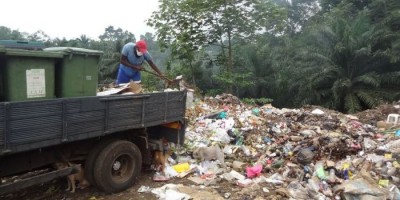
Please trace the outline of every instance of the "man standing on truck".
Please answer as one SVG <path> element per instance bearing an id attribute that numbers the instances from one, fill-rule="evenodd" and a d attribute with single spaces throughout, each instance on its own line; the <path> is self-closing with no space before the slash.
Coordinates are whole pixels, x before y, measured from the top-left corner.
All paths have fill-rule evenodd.
<path id="1" fill-rule="evenodd" d="M 145 59 L 155 72 L 156 71 L 161 77 L 165 77 L 154 63 L 151 56 L 147 50 L 147 45 L 144 40 L 140 40 L 135 43 L 131 42 L 124 45 L 122 49 L 119 68 L 117 77 L 116 84 L 128 83 L 133 80 L 136 84 L 141 82 L 141 75 L 140 71 L 144 70 L 143 64 Z"/>

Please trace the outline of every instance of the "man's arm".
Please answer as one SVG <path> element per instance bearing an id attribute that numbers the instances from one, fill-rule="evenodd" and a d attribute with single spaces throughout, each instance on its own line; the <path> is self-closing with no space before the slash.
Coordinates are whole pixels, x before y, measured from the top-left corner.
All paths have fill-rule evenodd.
<path id="1" fill-rule="evenodd" d="M 130 63 L 128 60 L 127 56 L 123 55 L 121 55 L 120 63 L 135 70 L 139 71 L 143 70 L 143 67 L 139 65 L 135 65 Z"/>
<path id="2" fill-rule="evenodd" d="M 152 60 L 147 61 L 148 63 L 154 71 L 155 71 L 161 76 L 166 76 L 164 75 L 163 75 L 156 65 L 154 63 Z"/>

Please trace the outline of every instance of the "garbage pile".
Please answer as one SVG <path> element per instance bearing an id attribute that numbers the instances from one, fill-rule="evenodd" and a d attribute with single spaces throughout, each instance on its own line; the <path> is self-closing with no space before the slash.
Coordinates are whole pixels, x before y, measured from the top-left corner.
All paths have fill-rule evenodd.
<path id="1" fill-rule="evenodd" d="M 178 153 L 176 159 L 169 158 L 170 163 L 165 170 L 166 176 L 179 179 L 185 178 L 202 189 L 213 188 L 218 191 L 213 198 L 242 199 L 241 195 L 253 199 L 347 199 L 400 199 L 400 178 L 399 174 L 400 160 L 400 102 L 384 105 L 383 109 L 370 110 L 353 115 L 349 115 L 315 106 L 307 106 L 300 109 L 278 109 L 270 105 L 256 106 L 244 105 L 235 95 L 223 94 L 215 97 L 208 97 L 195 103 L 188 109 L 186 114 L 190 124 L 187 128 L 184 150 Z M 175 189 L 172 194 L 182 193 L 189 194 Z M 165 198 L 166 193 L 158 194 L 159 198 Z M 181 194 L 183 200 L 191 198 Z M 173 191 L 164 188 L 164 192 Z"/>

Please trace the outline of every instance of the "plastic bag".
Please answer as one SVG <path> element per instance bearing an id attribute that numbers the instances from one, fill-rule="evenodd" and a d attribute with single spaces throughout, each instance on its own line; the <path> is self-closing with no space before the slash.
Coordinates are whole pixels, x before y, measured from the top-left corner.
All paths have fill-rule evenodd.
<path id="1" fill-rule="evenodd" d="M 256 166 L 248 167 L 246 169 L 247 177 L 250 178 L 256 177 L 260 175 L 262 171 L 263 167 L 262 165 L 254 165 Z"/>

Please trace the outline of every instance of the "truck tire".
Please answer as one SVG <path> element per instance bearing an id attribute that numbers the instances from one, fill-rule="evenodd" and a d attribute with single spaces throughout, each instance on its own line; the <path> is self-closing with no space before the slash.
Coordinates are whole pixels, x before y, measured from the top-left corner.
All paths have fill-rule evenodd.
<path id="1" fill-rule="evenodd" d="M 86 179 L 87 179 L 92 186 L 97 187 L 98 187 L 94 178 L 94 171 L 96 164 L 95 162 L 98 156 L 102 150 L 112 142 L 116 141 L 116 139 L 108 139 L 100 141 L 98 144 L 97 144 L 91 149 L 86 158 L 84 166 L 84 171 Z"/>
<path id="2" fill-rule="evenodd" d="M 94 179 L 98 188 L 107 193 L 112 193 L 119 192 L 128 188 L 132 186 L 135 182 L 140 174 L 141 170 L 142 162 L 142 158 L 141 153 L 138 147 L 134 144 L 128 141 L 119 140 L 111 143 L 104 148 L 97 157 L 95 164 L 94 175 Z"/>

